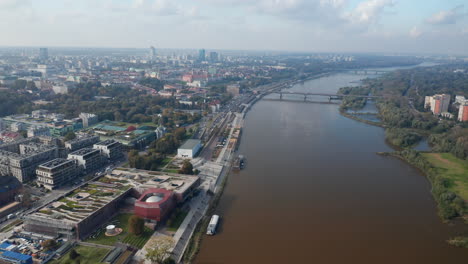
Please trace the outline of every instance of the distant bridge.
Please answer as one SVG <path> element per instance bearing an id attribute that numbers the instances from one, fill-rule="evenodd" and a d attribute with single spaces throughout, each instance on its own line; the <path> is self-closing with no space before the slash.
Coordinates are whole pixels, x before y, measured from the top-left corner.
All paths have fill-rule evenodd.
<path id="1" fill-rule="evenodd" d="M 283 95 L 299 95 L 304 96 L 304 101 L 306 101 L 308 96 L 324 96 L 328 97 L 329 101 L 334 100 L 338 100 L 344 97 L 367 98 L 366 99 L 380 98 L 383 96 L 364 95 L 360 95 L 342 94 L 322 93 L 314 93 L 298 92 L 278 91 L 274 91 L 276 92 L 272 92 L 272 93 L 281 95 L 280 96 L 280 100 L 284 99 L 283 98 Z"/>
<path id="2" fill-rule="evenodd" d="M 358 75 L 363 75 L 376 74 L 374 75 L 380 74 L 384 74 L 392 71 L 378 70 L 353 70 L 348 72 Z"/>

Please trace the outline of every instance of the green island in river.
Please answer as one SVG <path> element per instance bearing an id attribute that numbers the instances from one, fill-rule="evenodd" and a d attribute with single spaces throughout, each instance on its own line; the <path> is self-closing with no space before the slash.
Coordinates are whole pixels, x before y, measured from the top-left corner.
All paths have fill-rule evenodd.
<path id="1" fill-rule="evenodd" d="M 460 73 L 458 69 L 467 67 L 459 65 L 439 65 L 431 67 L 422 67 L 392 72 L 378 78 L 363 80 L 362 86 L 341 88 L 339 93 L 349 95 L 374 95 L 380 97 L 374 100 L 378 112 L 374 114 L 379 121 L 366 119 L 360 110 L 365 107 L 368 99 L 350 96 L 343 98 L 340 108 L 341 114 L 349 118 L 369 124 L 385 128 L 386 141 L 397 150 L 393 152 L 378 153 L 378 154 L 396 157 L 407 162 L 420 170 L 426 175 L 432 186 L 432 194 L 438 206 L 438 215 L 446 222 L 462 219 L 468 225 L 468 123 L 456 121 L 458 110 L 456 104 L 452 104 L 456 96 L 468 96 L 468 75 Z M 450 118 L 435 115 L 425 106 L 425 97 L 436 94 L 448 94 L 452 97 L 448 112 L 454 115 Z M 448 238 L 447 242 L 455 246 L 468 248 L 468 233 L 461 236 Z M 419 151 L 413 148 L 423 139 L 427 140 L 431 150 Z"/>

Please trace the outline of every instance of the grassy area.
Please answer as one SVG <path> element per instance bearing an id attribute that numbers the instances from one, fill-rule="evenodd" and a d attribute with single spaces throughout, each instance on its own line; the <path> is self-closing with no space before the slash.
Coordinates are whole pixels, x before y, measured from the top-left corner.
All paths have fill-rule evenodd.
<path id="1" fill-rule="evenodd" d="M 107 249 L 98 248 L 94 247 L 78 246 L 74 248 L 76 251 L 80 256 L 74 260 L 70 259 L 70 251 L 60 259 L 49 262 L 51 264 L 100 264 L 104 262 L 100 262 L 106 255 L 110 251 Z"/>
<path id="2" fill-rule="evenodd" d="M 163 159 L 160 165 L 159 164 L 159 168 L 163 168 L 172 161 L 173 157 L 168 157 L 164 159 Z"/>
<path id="3" fill-rule="evenodd" d="M 171 217 L 172 218 L 167 221 L 167 230 L 170 231 L 176 232 L 184 220 L 188 213 L 188 211 L 179 211 Z"/>
<path id="4" fill-rule="evenodd" d="M 86 242 L 99 244 L 106 245 L 113 245 L 118 242 L 121 242 L 129 244 L 138 248 L 142 248 L 149 239 L 154 232 L 154 231 L 149 228 L 145 227 L 144 233 L 140 236 L 136 236 L 128 232 L 128 220 L 133 214 L 119 214 L 111 220 L 108 224 L 116 225 L 116 227 L 124 229 L 120 235 L 110 237 L 105 235 L 105 226 L 101 228 L 94 234 L 86 240 Z"/>
<path id="5" fill-rule="evenodd" d="M 11 223 L 3 227 L 0 231 L 1 232 L 7 232 L 11 230 L 17 225 L 21 224 L 23 221 L 19 219 L 14 220 L 12 223 Z"/>
<path id="6" fill-rule="evenodd" d="M 450 180 L 449 190 L 457 194 L 466 201 L 468 201 L 468 165 L 466 162 L 455 157 L 449 153 L 423 153 L 422 155 L 436 168 L 437 172 L 446 178 Z"/>

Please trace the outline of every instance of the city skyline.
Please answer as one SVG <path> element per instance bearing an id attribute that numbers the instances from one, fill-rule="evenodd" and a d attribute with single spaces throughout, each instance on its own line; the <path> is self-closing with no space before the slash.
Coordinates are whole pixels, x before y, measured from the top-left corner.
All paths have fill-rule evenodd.
<path id="1" fill-rule="evenodd" d="M 468 8 L 463 5 L 463 1 L 448 1 L 346 0 L 285 0 L 239 1 L 225 0 L 221 1 L 205 0 L 194 1 L 140 0 L 78 1 L 66 1 L 46 0 L 39 3 L 26 0 L 1 0 L 0 5 L 0 13 L 3 18 L 0 28 L 8 37 L 0 39 L 0 46 L 90 47 L 127 48 L 146 48 L 153 45 L 158 48 L 224 50 L 277 50 L 307 52 L 365 52 L 468 54 L 468 47 L 463 43 L 468 43 Z"/>

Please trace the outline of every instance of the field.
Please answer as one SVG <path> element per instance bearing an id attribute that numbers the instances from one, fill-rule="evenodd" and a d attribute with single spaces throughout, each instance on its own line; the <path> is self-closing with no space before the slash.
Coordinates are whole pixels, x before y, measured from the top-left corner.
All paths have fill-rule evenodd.
<path id="1" fill-rule="evenodd" d="M 53 264 L 100 264 L 104 262 L 99 262 L 106 256 L 109 251 L 108 249 L 97 248 L 93 247 L 77 246 L 74 248 L 76 251 L 80 256 L 74 260 L 71 260 L 69 255 L 70 251 L 60 259 L 51 261 L 48 263 Z"/>
<path id="2" fill-rule="evenodd" d="M 133 214 L 119 214 L 111 220 L 108 224 L 116 225 L 117 228 L 122 228 L 123 232 L 117 236 L 109 237 L 105 235 L 105 226 L 99 230 L 89 238 L 85 242 L 106 245 L 113 245 L 118 242 L 126 243 L 141 249 L 149 239 L 152 235 L 155 232 L 149 228 L 145 227 L 144 233 L 140 236 L 136 236 L 128 232 L 128 220 Z"/>
<path id="3" fill-rule="evenodd" d="M 466 201 L 468 201 L 468 165 L 465 161 L 458 159 L 449 153 L 423 153 L 424 157 L 435 167 L 440 174 L 451 181 L 451 185 L 449 189 L 453 192 L 457 194 Z"/>

